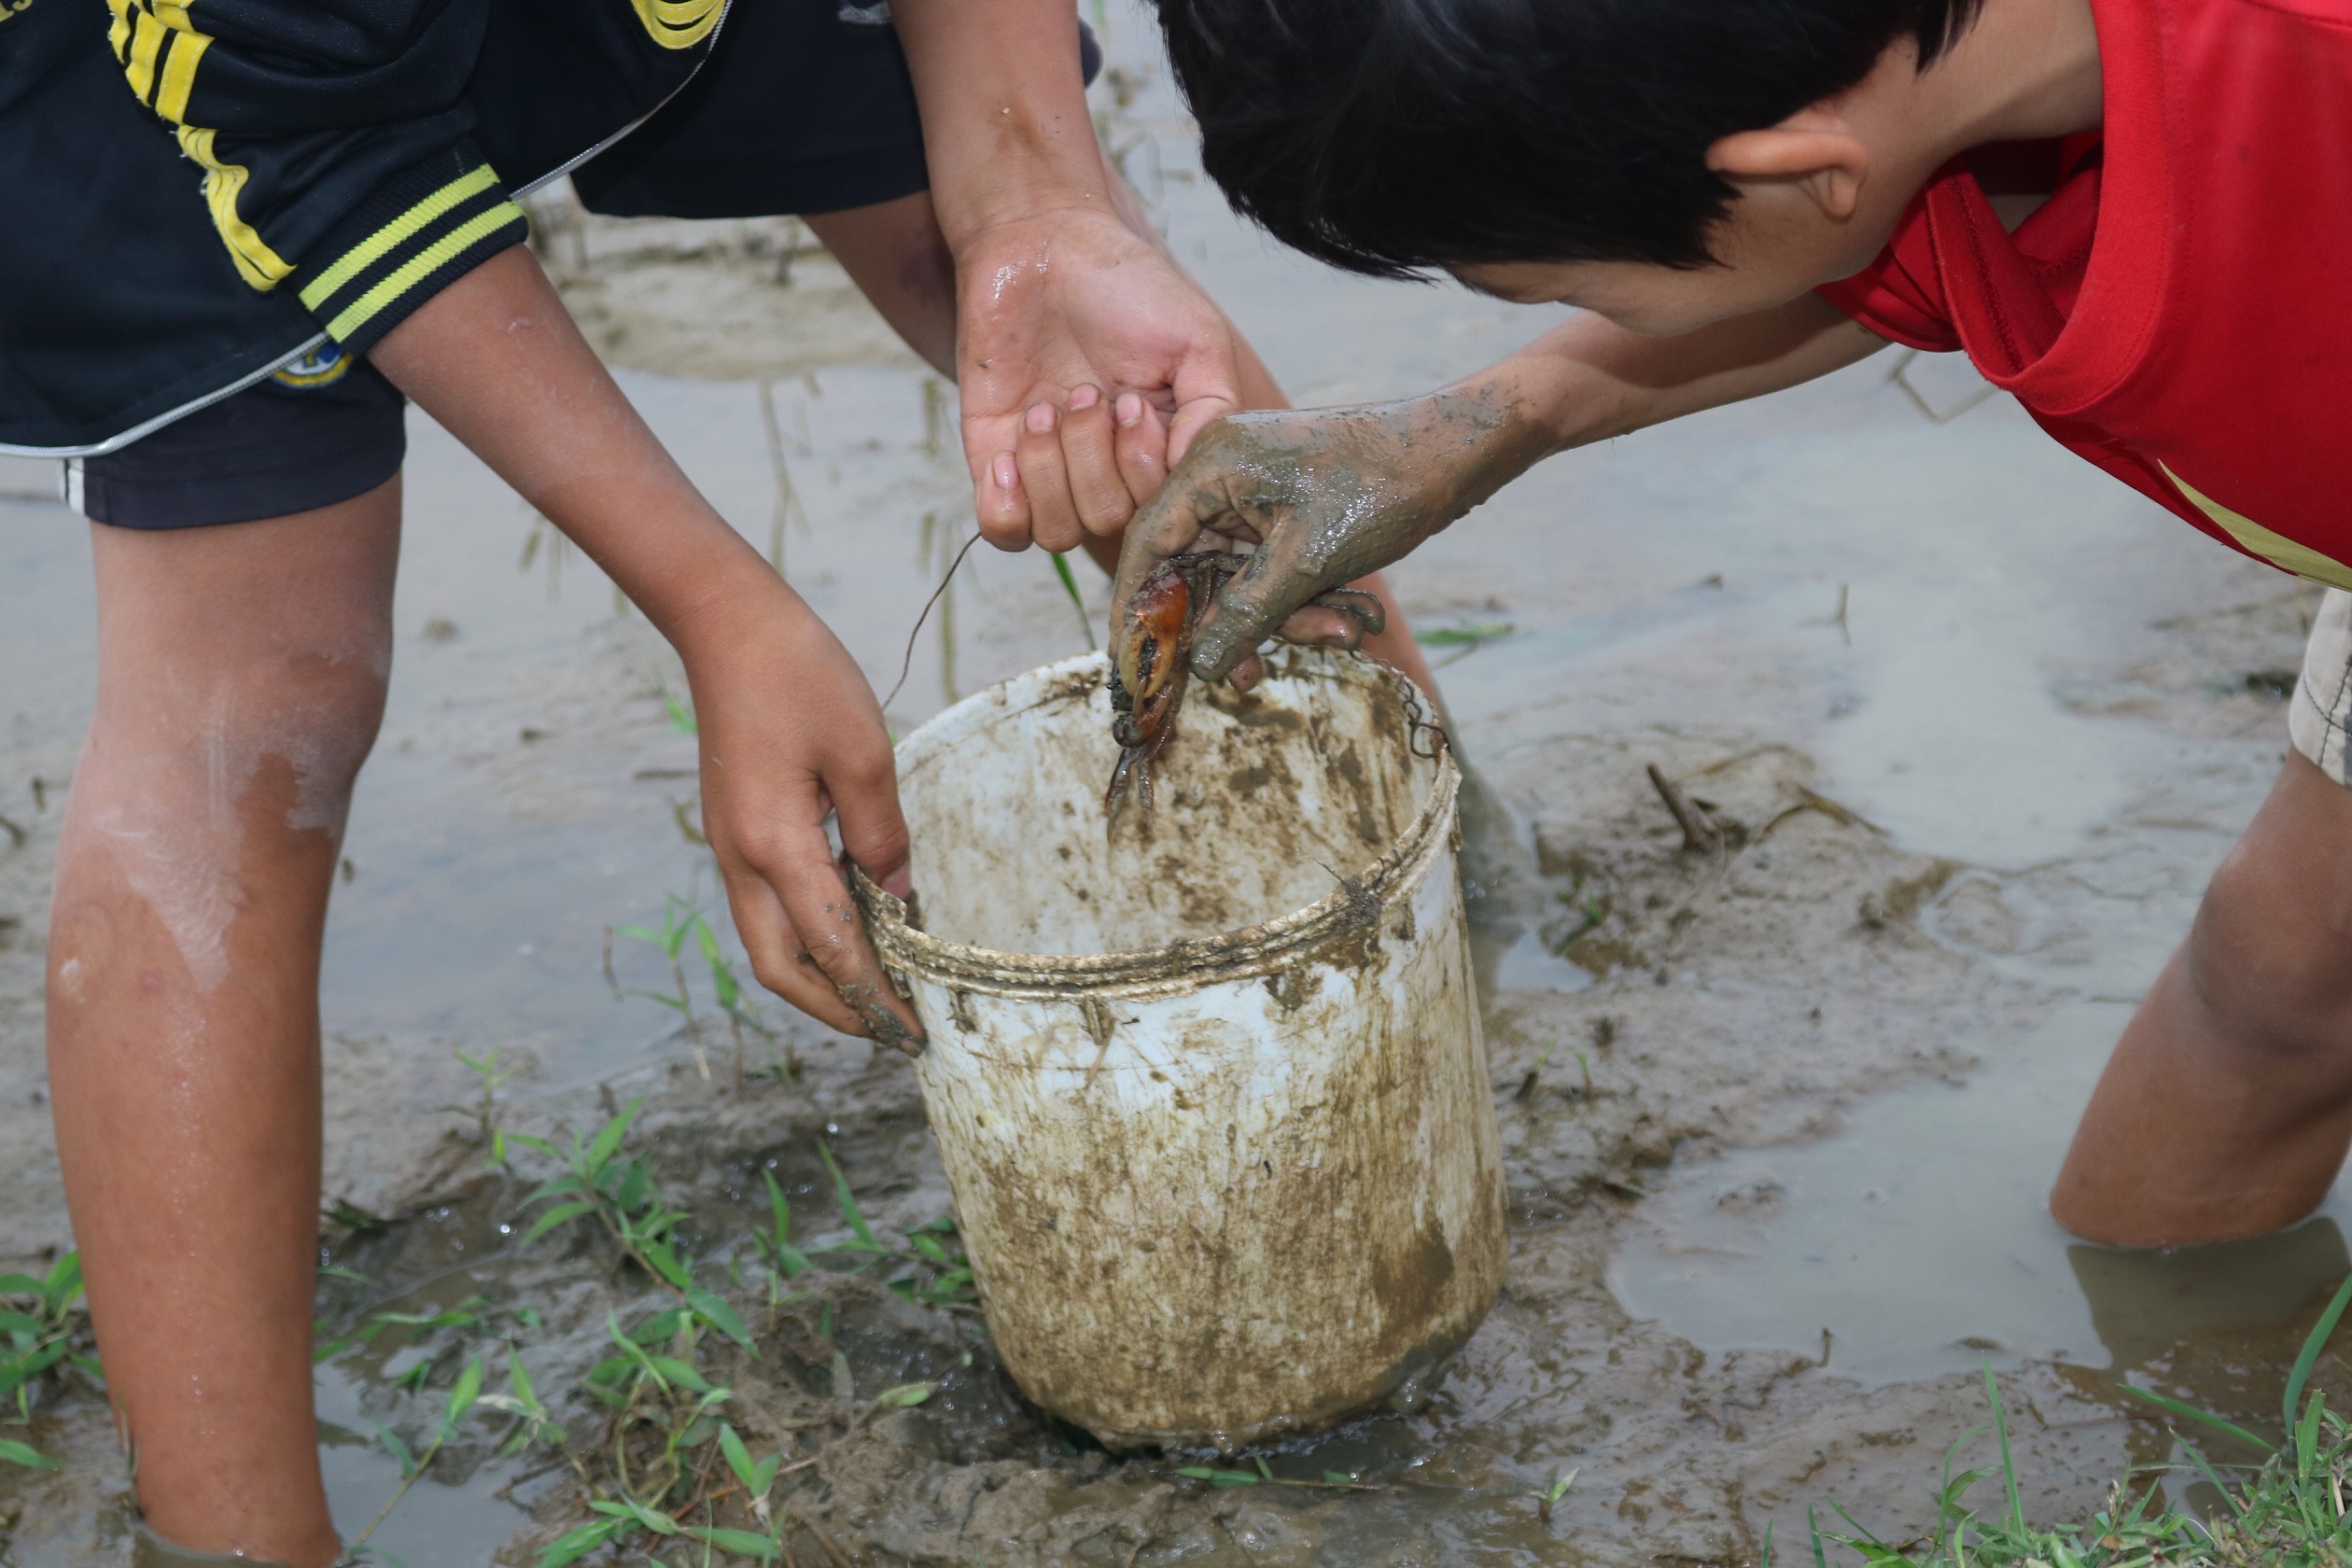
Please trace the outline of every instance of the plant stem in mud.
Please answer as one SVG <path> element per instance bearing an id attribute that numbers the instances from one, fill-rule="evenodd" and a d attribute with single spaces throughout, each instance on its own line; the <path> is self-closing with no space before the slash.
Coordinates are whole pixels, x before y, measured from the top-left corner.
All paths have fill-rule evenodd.
<path id="1" fill-rule="evenodd" d="M 403 1463 L 403 1479 L 345 1550 L 344 1561 L 355 1561 L 371 1536 L 427 1470 L 447 1441 L 455 1435 L 457 1423 L 479 1400 L 483 1372 L 483 1357 L 477 1356 L 471 1360 L 448 1396 L 433 1437 L 422 1452 L 412 1459 L 395 1448 L 395 1457 Z"/>

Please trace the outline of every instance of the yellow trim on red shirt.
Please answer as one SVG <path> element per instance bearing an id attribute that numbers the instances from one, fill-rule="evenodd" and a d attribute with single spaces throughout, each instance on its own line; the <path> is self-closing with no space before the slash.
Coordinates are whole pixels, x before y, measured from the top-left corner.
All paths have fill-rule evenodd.
<path id="1" fill-rule="evenodd" d="M 2160 460 L 2159 467 L 2178 490 L 2246 550 L 2295 575 L 2331 587 L 2352 590 L 2352 568 L 2323 553 L 2264 527 L 2198 491 Z"/>

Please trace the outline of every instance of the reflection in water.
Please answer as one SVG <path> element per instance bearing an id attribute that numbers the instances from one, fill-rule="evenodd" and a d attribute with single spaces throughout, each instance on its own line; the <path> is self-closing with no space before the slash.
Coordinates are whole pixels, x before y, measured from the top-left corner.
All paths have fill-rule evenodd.
<path id="1" fill-rule="evenodd" d="M 2341 1225 L 2352 1211 L 2340 1197 L 2298 1228 L 2273 1237 L 2170 1253 L 2121 1252 L 2078 1243 L 2049 1218 L 2045 1199 L 2095 1074 L 2127 1014 L 2122 1003 L 2079 1002 L 2062 1009 L 2023 1041 L 1984 1045 L 1992 1060 L 1964 1089 L 1936 1083 L 1892 1095 L 1858 1109 L 1841 1135 L 1801 1148 L 1748 1150 L 1678 1170 L 1635 1213 L 1607 1278 L 1624 1307 L 1711 1351 L 1755 1347 L 1817 1354 L 1825 1328 L 1833 1336 L 1832 1372 L 1875 1384 L 1970 1370 L 1986 1355 L 2004 1368 L 2035 1359 L 2135 1371 L 2161 1362 L 2165 1383 L 2230 1404 L 2237 1396 L 2213 1381 L 2221 1371 L 2291 1360 L 2313 1303 L 2352 1271 Z"/>
<path id="2" fill-rule="evenodd" d="M 1569 889 L 1541 875 L 1525 830 L 1504 799 L 1456 748 L 1462 773 L 1458 808 L 1462 840 L 1459 863 L 1469 925 L 1475 980 L 1481 997 L 1491 1000 L 1502 989 L 1578 990 L 1591 984 L 1591 975 L 1555 949 L 1560 940 L 1560 914 Z"/>
<path id="3" fill-rule="evenodd" d="M 2091 1311 L 2093 1324 L 2116 1370 L 2135 1369 L 2170 1354 L 2191 1335 L 2219 1328 L 2278 1328 L 2288 1325 L 2339 1285 L 2352 1267 L 2343 1233 L 2333 1218 L 2323 1215 L 2272 1236 L 2168 1252 L 2123 1251 L 2079 1244 L 2067 1248 L 2068 1260 Z"/>

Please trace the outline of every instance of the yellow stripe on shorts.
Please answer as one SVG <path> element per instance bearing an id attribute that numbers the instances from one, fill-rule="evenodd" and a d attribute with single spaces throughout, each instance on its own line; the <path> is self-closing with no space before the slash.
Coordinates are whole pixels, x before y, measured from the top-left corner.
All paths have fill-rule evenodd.
<path id="1" fill-rule="evenodd" d="M 328 335 L 341 343 L 417 283 L 467 248 L 508 224 L 524 220 L 522 210 L 511 202 L 502 202 L 457 228 L 397 269 L 327 324 Z"/>

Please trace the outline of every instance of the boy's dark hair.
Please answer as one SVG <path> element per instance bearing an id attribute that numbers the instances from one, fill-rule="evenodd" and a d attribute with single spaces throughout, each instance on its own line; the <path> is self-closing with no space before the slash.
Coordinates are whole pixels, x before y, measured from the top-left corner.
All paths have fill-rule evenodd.
<path id="1" fill-rule="evenodd" d="M 1923 70 L 1969 24 L 1981 0 L 1156 0 L 1178 80 L 1202 130 L 1204 167 L 1238 208 L 1287 244 L 1349 271 L 1392 276 L 1437 266 L 1511 260 L 1633 260 L 1692 268 L 1711 261 L 1706 232 L 1735 199 L 1734 188 L 1705 166 L 1705 148 L 1724 135 L 1771 125 L 1861 80 L 1898 38 L 1914 39 Z"/>

